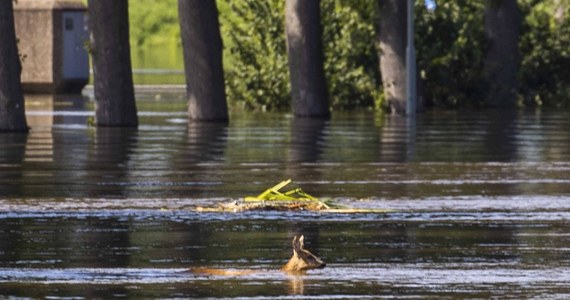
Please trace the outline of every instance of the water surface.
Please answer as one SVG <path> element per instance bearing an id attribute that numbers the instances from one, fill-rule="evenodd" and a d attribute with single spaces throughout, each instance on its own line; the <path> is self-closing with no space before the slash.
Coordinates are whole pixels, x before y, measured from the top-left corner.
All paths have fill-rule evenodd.
<path id="1" fill-rule="evenodd" d="M 570 196 L 570 118 L 567 112 L 437 112 L 422 114 L 414 125 L 399 117 L 368 113 L 334 113 L 331 121 L 295 120 L 288 114 L 255 114 L 233 113 L 229 125 L 187 123 L 183 96 L 162 91 L 138 94 L 140 126 L 138 130 L 89 127 L 94 108 L 89 98 L 40 96 L 28 97 L 28 119 L 33 129 L 29 135 L 0 134 L 0 297 L 101 298 L 259 297 L 306 298 L 426 297 L 443 298 L 567 298 L 570 291 Z M 345 214 L 262 212 L 216 214 L 193 212 L 195 206 L 207 206 L 259 193 L 267 187 L 290 177 L 307 192 L 353 207 L 386 209 L 386 213 Z M 307 247 L 327 262 L 327 268 L 296 277 L 276 271 L 291 256 L 290 241 L 294 234 L 305 234 Z M 254 274 L 237 277 L 199 276 L 186 271 L 195 266 L 259 270 Z"/>

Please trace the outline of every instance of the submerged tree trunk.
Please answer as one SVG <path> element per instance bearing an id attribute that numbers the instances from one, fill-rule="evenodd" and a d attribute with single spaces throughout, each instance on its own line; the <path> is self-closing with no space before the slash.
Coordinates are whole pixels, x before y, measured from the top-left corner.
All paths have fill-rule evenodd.
<path id="1" fill-rule="evenodd" d="M 0 132 L 27 132 L 28 128 L 25 116 L 25 111 L 23 94 L 20 76 L 21 74 L 21 66 L 18 54 L 13 12 L 13 5 L 12 0 L 0 0 Z"/>
<path id="2" fill-rule="evenodd" d="M 514 107 L 516 104 L 517 88 L 517 77 L 520 61 L 518 46 L 521 27 L 521 18 L 519 9 L 516 0 L 486 0 L 484 29 L 489 45 L 484 64 L 484 68 L 487 85 L 486 105 L 493 107 Z"/>
<path id="3" fill-rule="evenodd" d="M 380 69 L 385 97 L 390 111 L 400 114 L 406 114 L 406 42 L 406 33 L 407 27 L 406 18 L 407 0 L 386 0 L 378 2 L 379 16 L 379 32 L 378 37 L 380 52 Z"/>
<path id="4" fill-rule="evenodd" d="M 182 38 L 185 70 L 187 89 L 189 119 L 200 121 L 228 121 L 228 116 L 222 58 L 222 42 L 220 34 L 217 6 L 215 0 L 178 0 L 179 19 Z"/>
<path id="5" fill-rule="evenodd" d="M 128 5 L 128 0 L 89 0 L 89 6 L 91 37 L 91 47 L 94 77 L 94 91 L 96 102 L 96 118 L 97 126 L 109 126 L 136 127 L 138 123 L 137 112 L 134 94 L 129 38 Z"/>
<path id="6" fill-rule="evenodd" d="M 287 42 L 287 46 L 290 74 L 293 112 L 296 117 L 330 117 L 327 87 L 323 66 L 323 60 L 322 31 L 320 13 L 320 1 L 314 0 L 286 0 L 285 13 L 286 22 L 285 22 Z"/>

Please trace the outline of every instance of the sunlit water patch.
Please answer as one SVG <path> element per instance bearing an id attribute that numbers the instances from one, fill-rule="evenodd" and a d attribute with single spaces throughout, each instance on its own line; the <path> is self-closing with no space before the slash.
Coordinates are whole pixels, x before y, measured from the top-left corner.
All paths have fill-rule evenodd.
<path id="1" fill-rule="evenodd" d="M 41 284 L 45 290 L 50 290 L 50 286 L 79 286 L 85 289 L 82 293 L 88 293 L 92 290 L 108 289 L 111 293 L 115 286 L 126 286 L 125 290 L 148 290 L 154 285 L 165 285 L 165 290 L 154 292 L 163 297 L 205 295 L 218 298 L 238 290 L 242 296 L 255 295 L 262 299 L 275 293 L 276 288 L 283 293 L 281 297 L 303 296 L 303 298 L 324 299 L 337 298 L 333 295 L 343 295 L 342 299 L 351 298 L 362 299 L 363 297 L 392 298 L 394 293 L 399 293 L 403 296 L 414 297 L 436 296 L 441 297 L 465 295 L 506 298 L 531 297 L 565 297 L 570 291 L 570 268 L 530 269 L 521 269 L 507 265 L 484 265 L 467 263 L 439 265 L 425 264 L 405 264 L 401 265 L 385 264 L 374 264 L 347 266 L 334 265 L 327 271 L 317 271 L 303 275 L 289 275 L 274 271 L 259 270 L 259 274 L 246 275 L 238 277 L 210 276 L 206 277 L 192 274 L 183 269 L 144 269 L 122 268 L 108 269 L 86 268 L 62 269 L 0 269 L 0 284 L 16 283 L 21 284 Z M 184 284 L 193 288 L 180 289 Z"/>

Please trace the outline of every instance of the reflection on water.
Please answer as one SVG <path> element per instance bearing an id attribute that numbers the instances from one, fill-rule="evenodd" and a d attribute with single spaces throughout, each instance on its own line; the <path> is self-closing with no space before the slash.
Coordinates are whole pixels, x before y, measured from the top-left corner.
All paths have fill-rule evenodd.
<path id="1" fill-rule="evenodd" d="M 181 151 L 185 161 L 196 164 L 218 162 L 223 162 L 227 143 L 228 125 L 224 123 L 211 123 L 190 122 L 187 126 L 187 132 L 186 151 Z"/>
<path id="2" fill-rule="evenodd" d="M 186 83 L 184 74 L 183 51 L 180 43 L 175 42 L 171 43 L 163 43 L 157 46 L 147 47 L 134 47 L 131 53 L 131 59 L 133 67 L 133 80 L 135 84 L 178 84 L 182 85 Z"/>
<path id="3" fill-rule="evenodd" d="M 82 97 L 31 96 L 27 97 L 28 123 L 33 127 L 29 135 L 0 134 L 0 297 L 166 298 L 259 296 L 267 298 L 290 295 L 319 298 L 412 297 L 460 297 L 565 298 L 570 292 L 569 222 L 570 218 L 570 118 L 566 112 L 475 113 L 439 112 L 420 114 L 414 124 L 403 118 L 369 113 L 334 114 L 331 120 L 297 120 L 286 114 L 233 114 L 229 124 L 187 123 L 183 97 L 172 94 L 138 94 L 140 126 L 138 130 L 89 127 L 94 105 Z M 189 209 L 255 194 L 285 178 L 292 178 L 308 192 L 355 207 L 387 209 L 385 213 L 344 215 L 303 212 L 255 212 L 240 214 L 199 214 Z M 294 277 L 277 271 L 290 255 L 290 239 L 295 234 L 305 234 L 307 248 L 327 262 L 327 268 Z M 184 271 L 195 266 L 260 270 L 243 277 L 198 276 Z"/>
<path id="4" fill-rule="evenodd" d="M 1 244 L 0 284 L 4 295 L 30 295 L 29 287 L 33 285 L 35 296 L 51 296 L 68 297 L 100 293 L 109 296 L 116 290 L 123 290 L 130 297 L 190 297 L 203 296 L 214 297 L 298 294 L 327 298 L 338 294 L 351 299 L 367 295 L 435 297 L 458 296 L 542 297 L 569 293 L 570 267 L 567 248 L 570 232 L 565 224 L 546 222 L 456 222 L 391 220 L 337 222 L 313 220 L 282 221 L 242 219 L 209 220 L 190 214 L 180 214 L 174 217 L 163 213 L 147 217 L 63 218 L 0 219 L 2 227 L 10 230 L 0 234 L 0 240 L 12 242 Z M 289 275 L 276 271 L 290 256 L 289 238 L 294 230 L 309 231 L 316 226 L 320 229 L 307 238 L 307 246 L 328 263 L 325 269 L 311 271 L 304 275 Z M 234 277 L 196 275 L 185 271 L 187 267 L 204 265 L 220 268 L 254 268 L 258 273 Z"/>
<path id="5" fill-rule="evenodd" d="M 291 139 L 289 143 L 288 152 L 289 162 L 294 163 L 315 163 L 319 161 L 326 147 L 326 137 L 328 128 L 330 124 L 329 120 L 315 119 L 300 119 L 292 122 L 291 127 Z"/>

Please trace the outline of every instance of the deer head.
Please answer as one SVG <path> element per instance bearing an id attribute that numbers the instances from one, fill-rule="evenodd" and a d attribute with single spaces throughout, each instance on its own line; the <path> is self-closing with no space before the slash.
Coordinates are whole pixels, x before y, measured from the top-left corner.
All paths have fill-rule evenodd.
<path id="1" fill-rule="evenodd" d="M 304 237 L 302 234 L 300 237 L 294 236 L 292 242 L 293 254 L 289 261 L 281 268 L 282 271 L 289 272 L 303 272 L 307 270 L 324 268 L 326 265 L 323 261 L 309 251 L 304 248 Z"/>

